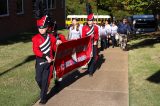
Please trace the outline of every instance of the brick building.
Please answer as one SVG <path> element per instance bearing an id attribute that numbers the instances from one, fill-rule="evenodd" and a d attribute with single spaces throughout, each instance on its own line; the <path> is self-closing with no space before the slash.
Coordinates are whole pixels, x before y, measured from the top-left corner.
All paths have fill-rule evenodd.
<path id="1" fill-rule="evenodd" d="M 35 29 L 36 27 L 36 25 L 35 20 L 33 14 L 34 14 L 33 10 L 34 11 L 33 5 L 35 0 L 0 0 L 0 40 L 2 40 L 9 37 L 16 35 L 16 34 L 28 31 L 31 31 Z M 53 18 L 53 19 L 57 21 L 59 27 L 65 27 L 65 0 L 47 0 L 47 6 L 51 15 Z"/>

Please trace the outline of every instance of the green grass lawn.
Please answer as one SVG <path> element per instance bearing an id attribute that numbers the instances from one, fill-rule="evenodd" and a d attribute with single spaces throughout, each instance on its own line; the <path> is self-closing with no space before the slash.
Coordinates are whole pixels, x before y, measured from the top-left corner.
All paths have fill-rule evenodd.
<path id="1" fill-rule="evenodd" d="M 130 43 L 131 49 L 129 52 L 129 96 L 130 106 L 160 106 L 160 45 L 159 40 L 153 37 L 152 38 L 148 37 L 147 37 L 136 40 L 132 40 Z"/>
<path id="2" fill-rule="evenodd" d="M 12 40 L 2 43 L 0 43 L 0 77 L 0 106 L 29 106 L 33 104 L 38 100 L 39 96 L 39 89 L 35 81 L 34 57 L 32 51 L 32 47 L 31 38 L 34 33 L 25 33 L 20 36 L 15 38 Z M 160 44 L 158 40 L 148 37 L 143 37 L 145 38 L 135 39 L 130 42 L 130 46 L 131 50 L 129 52 L 129 91 L 130 106 L 159 106 L 160 102 Z M 64 35 L 68 34 L 67 30 L 62 30 L 58 32 L 65 34 Z"/>
<path id="3" fill-rule="evenodd" d="M 39 96 L 39 89 L 35 80 L 35 63 L 33 54 L 32 49 L 31 37 L 35 34 L 33 33 L 25 33 L 9 41 L 2 43 L 0 43 L 0 106 L 29 106 L 33 104 L 38 100 Z M 65 30 L 61 30 L 60 32 L 65 35 L 67 35 L 67 31 Z"/>

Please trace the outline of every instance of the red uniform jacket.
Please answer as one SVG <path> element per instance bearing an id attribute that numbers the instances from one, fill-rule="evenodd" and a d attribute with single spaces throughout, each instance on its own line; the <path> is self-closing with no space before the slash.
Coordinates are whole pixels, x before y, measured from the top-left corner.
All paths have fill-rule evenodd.
<path id="1" fill-rule="evenodd" d="M 95 25 L 94 24 L 91 28 L 87 25 L 85 25 L 82 29 L 82 38 L 88 36 L 93 36 L 94 41 L 98 41 L 99 37 L 98 32 L 98 27 Z"/>
<path id="2" fill-rule="evenodd" d="M 98 41 L 99 37 L 98 27 L 95 25 L 94 24 L 91 28 L 87 25 L 85 25 L 82 29 L 82 37 L 91 36 L 93 37 L 94 42 L 97 41 Z M 97 62 L 98 59 L 98 51 L 97 51 L 95 59 L 96 59 Z"/>
<path id="3" fill-rule="evenodd" d="M 43 36 L 39 34 L 36 34 L 32 39 L 33 46 L 33 50 L 34 54 L 38 57 L 43 57 L 44 53 L 40 50 L 40 45 L 45 42 L 45 40 Z M 51 34 L 47 34 L 49 35 L 51 44 L 50 57 L 51 58 L 53 59 L 53 52 L 57 51 L 56 50 L 56 41 L 55 36 L 54 38 Z"/>

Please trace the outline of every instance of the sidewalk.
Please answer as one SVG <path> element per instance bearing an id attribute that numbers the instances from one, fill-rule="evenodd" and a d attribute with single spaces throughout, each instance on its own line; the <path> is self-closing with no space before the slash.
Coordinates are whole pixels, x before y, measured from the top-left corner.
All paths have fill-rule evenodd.
<path id="1" fill-rule="evenodd" d="M 75 72 L 62 81 L 62 82 L 58 88 L 52 90 L 54 91 L 52 96 L 45 106 L 129 106 L 128 100 L 129 102 L 128 79 L 128 52 L 125 51 L 125 52 L 118 48 L 110 48 L 100 53 L 100 58 L 98 64 L 98 68 L 93 77 L 90 77 L 84 73 L 85 74 L 80 74 L 79 72 Z M 38 106 L 38 101 L 37 103 L 33 106 Z M 56 89 L 58 93 L 55 93 Z"/>

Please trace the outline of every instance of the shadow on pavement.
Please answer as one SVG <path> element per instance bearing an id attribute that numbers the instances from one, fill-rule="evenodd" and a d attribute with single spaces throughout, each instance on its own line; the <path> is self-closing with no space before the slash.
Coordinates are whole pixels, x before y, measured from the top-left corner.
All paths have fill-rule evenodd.
<path id="1" fill-rule="evenodd" d="M 160 84 L 160 70 L 158 71 L 146 79 L 147 80 L 153 83 Z"/>
<path id="2" fill-rule="evenodd" d="M 99 56 L 97 62 L 95 66 L 95 71 L 100 69 L 102 65 L 105 61 L 104 55 L 103 54 L 99 54 L 101 55 Z"/>
<path id="3" fill-rule="evenodd" d="M 80 73 L 77 69 L 77 71 L 75 71 L 64 78 L 63 79 L 61 82 L 57 82 L 59 83 L 55 85 L 51 90 L 48 95 L 48 100 L 53 97 L 53 96 L 57 94 L 66 87 L 70 85 L 79 79 L 88 74 L 88 73 L 86 70 L 84 73 Z"/>
<path id="4" fill-rule="evenodd" d="M 86 70 L 84 73 L 80 73 L 77 69 L 77 71 L 75 71 L 64 78 L 63 79 L 63 80 L 53 87 L 48 95 L 48 100 L 53 97 L 53 96 L 57 94 L 66 87 L 70 85 L 79 79 L 88 74 L 88 73 Z M 97 62 L 96 67 L 95 71 L 96 70 L 100 69 L 101 66 L 105 61 L 103 54 L 101 54 L 98 59 Z"/>

